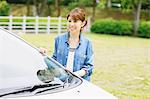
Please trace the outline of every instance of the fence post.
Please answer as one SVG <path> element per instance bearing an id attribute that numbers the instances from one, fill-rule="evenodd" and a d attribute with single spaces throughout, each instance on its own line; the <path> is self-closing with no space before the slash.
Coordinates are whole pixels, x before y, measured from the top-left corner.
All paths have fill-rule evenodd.
<path id="1" fill-rule="evenodd" d="M 26 16 L 24 14 L 23 18 L 23 20 L 22 29 L 23 33 L 26 33 Z"/>
<path id="2" fill-rule="evenodd" d="M 47 19 L 47 34 L 50 34 L 50 16 L 48 16 Z"/>
<path id="3" fill-rule="evenodd" d="M 61 21 L 62 20 L 61 16 L 58 18 L 58 34 L 62 33 L 61 32 L 61 24 L 62 26 Z"/>
<path id="4" fill-rule="evenodd" d="M 9 31 L 12 31 L 12 23 L 13 19 L 12 21 L 13 17 L 11 14 L 9 17 Z"/>
<path id="5" fill-rule="evenodd" d="M 38 24 L 39 18 L 40 17 L 36 16 L 36 20 L 35 29 L 35 33 L 38 34 Z"/>

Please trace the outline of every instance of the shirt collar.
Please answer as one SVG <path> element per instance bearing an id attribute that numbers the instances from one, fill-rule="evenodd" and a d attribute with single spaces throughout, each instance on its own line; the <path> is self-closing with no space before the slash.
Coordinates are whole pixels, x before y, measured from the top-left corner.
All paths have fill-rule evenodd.
<path id="1" fill-rule="evenodd" d="M 65 39 L 65 43 L 69 44 L 68 41 L 70 36 L 70 32 L 67 32 Z M 83 39 L 83 36 L 81 32 L 79 38 L 80 38 L 79 45 L 80 45 Z"/>

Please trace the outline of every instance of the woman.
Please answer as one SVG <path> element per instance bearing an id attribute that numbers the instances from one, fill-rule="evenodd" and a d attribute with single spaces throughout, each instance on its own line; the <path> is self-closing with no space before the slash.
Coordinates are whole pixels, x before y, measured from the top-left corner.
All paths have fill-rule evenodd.
<path id="1" fill-rule="evenodd" d="M 54 52 L 52 58 L 54 59 L 64 66 L 70 71 L 75 73 L 77 75 L 85 79 L 86 80 L 90 81 L 90 77 L 92 73 L 93 67 L 93 56 L 92 43 L 82 35 L 82 31 L 87 22 L 85 19 L 85 14 L 84 10 L 79 8 L 75 8 L 69 13 L 67 17 L 68 23 L 68 32 L 55 38 L 55 47 Z"/>

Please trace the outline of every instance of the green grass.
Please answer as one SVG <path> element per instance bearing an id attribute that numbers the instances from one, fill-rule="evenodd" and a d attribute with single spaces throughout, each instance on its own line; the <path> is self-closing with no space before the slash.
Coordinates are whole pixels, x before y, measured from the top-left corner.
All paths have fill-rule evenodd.
<path id="1" fill-rule="evenodd" d="M 92 43 L 93 43 L 94 55 L 94 66 L 95 66 L 93 75 L 92 76 L 92 83 L 93 83 L 102 88 L 106 90 L 116 96 L 122 99 L 130 98 L 131 99 L 150 99 L 150 39 L 136 38 L 134 37 L 120 36 L 104 35 L 87 33 L 86 36 L 91 39 Z M 21 35 L 24 39 L 28 41 L 32 44 L 37 46 L 38 47 L 44 47 L 48 49 L 48 54 L 51 55 L 53 51 L 54 43 L 54 38 L 58 35 L 54 34 L 49 34 L 51 35 L 43 34 L 37 34 L 39 35 L 31 34 L 24 34 L 26 35 Z"/>

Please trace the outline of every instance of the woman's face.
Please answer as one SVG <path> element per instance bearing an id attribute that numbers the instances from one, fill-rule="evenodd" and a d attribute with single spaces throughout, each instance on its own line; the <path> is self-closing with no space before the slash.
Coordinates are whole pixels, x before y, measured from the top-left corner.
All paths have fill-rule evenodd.
<path id="1" fill-rule="evenodd" d="M 79 33 L 81 29 L 81 27 L 85 26 L 84 25 L 83 23 L 85 23 L 80 20 L 73 20 L 70 16 L 68 19 L 68 30 L 72 33 Z"/>

